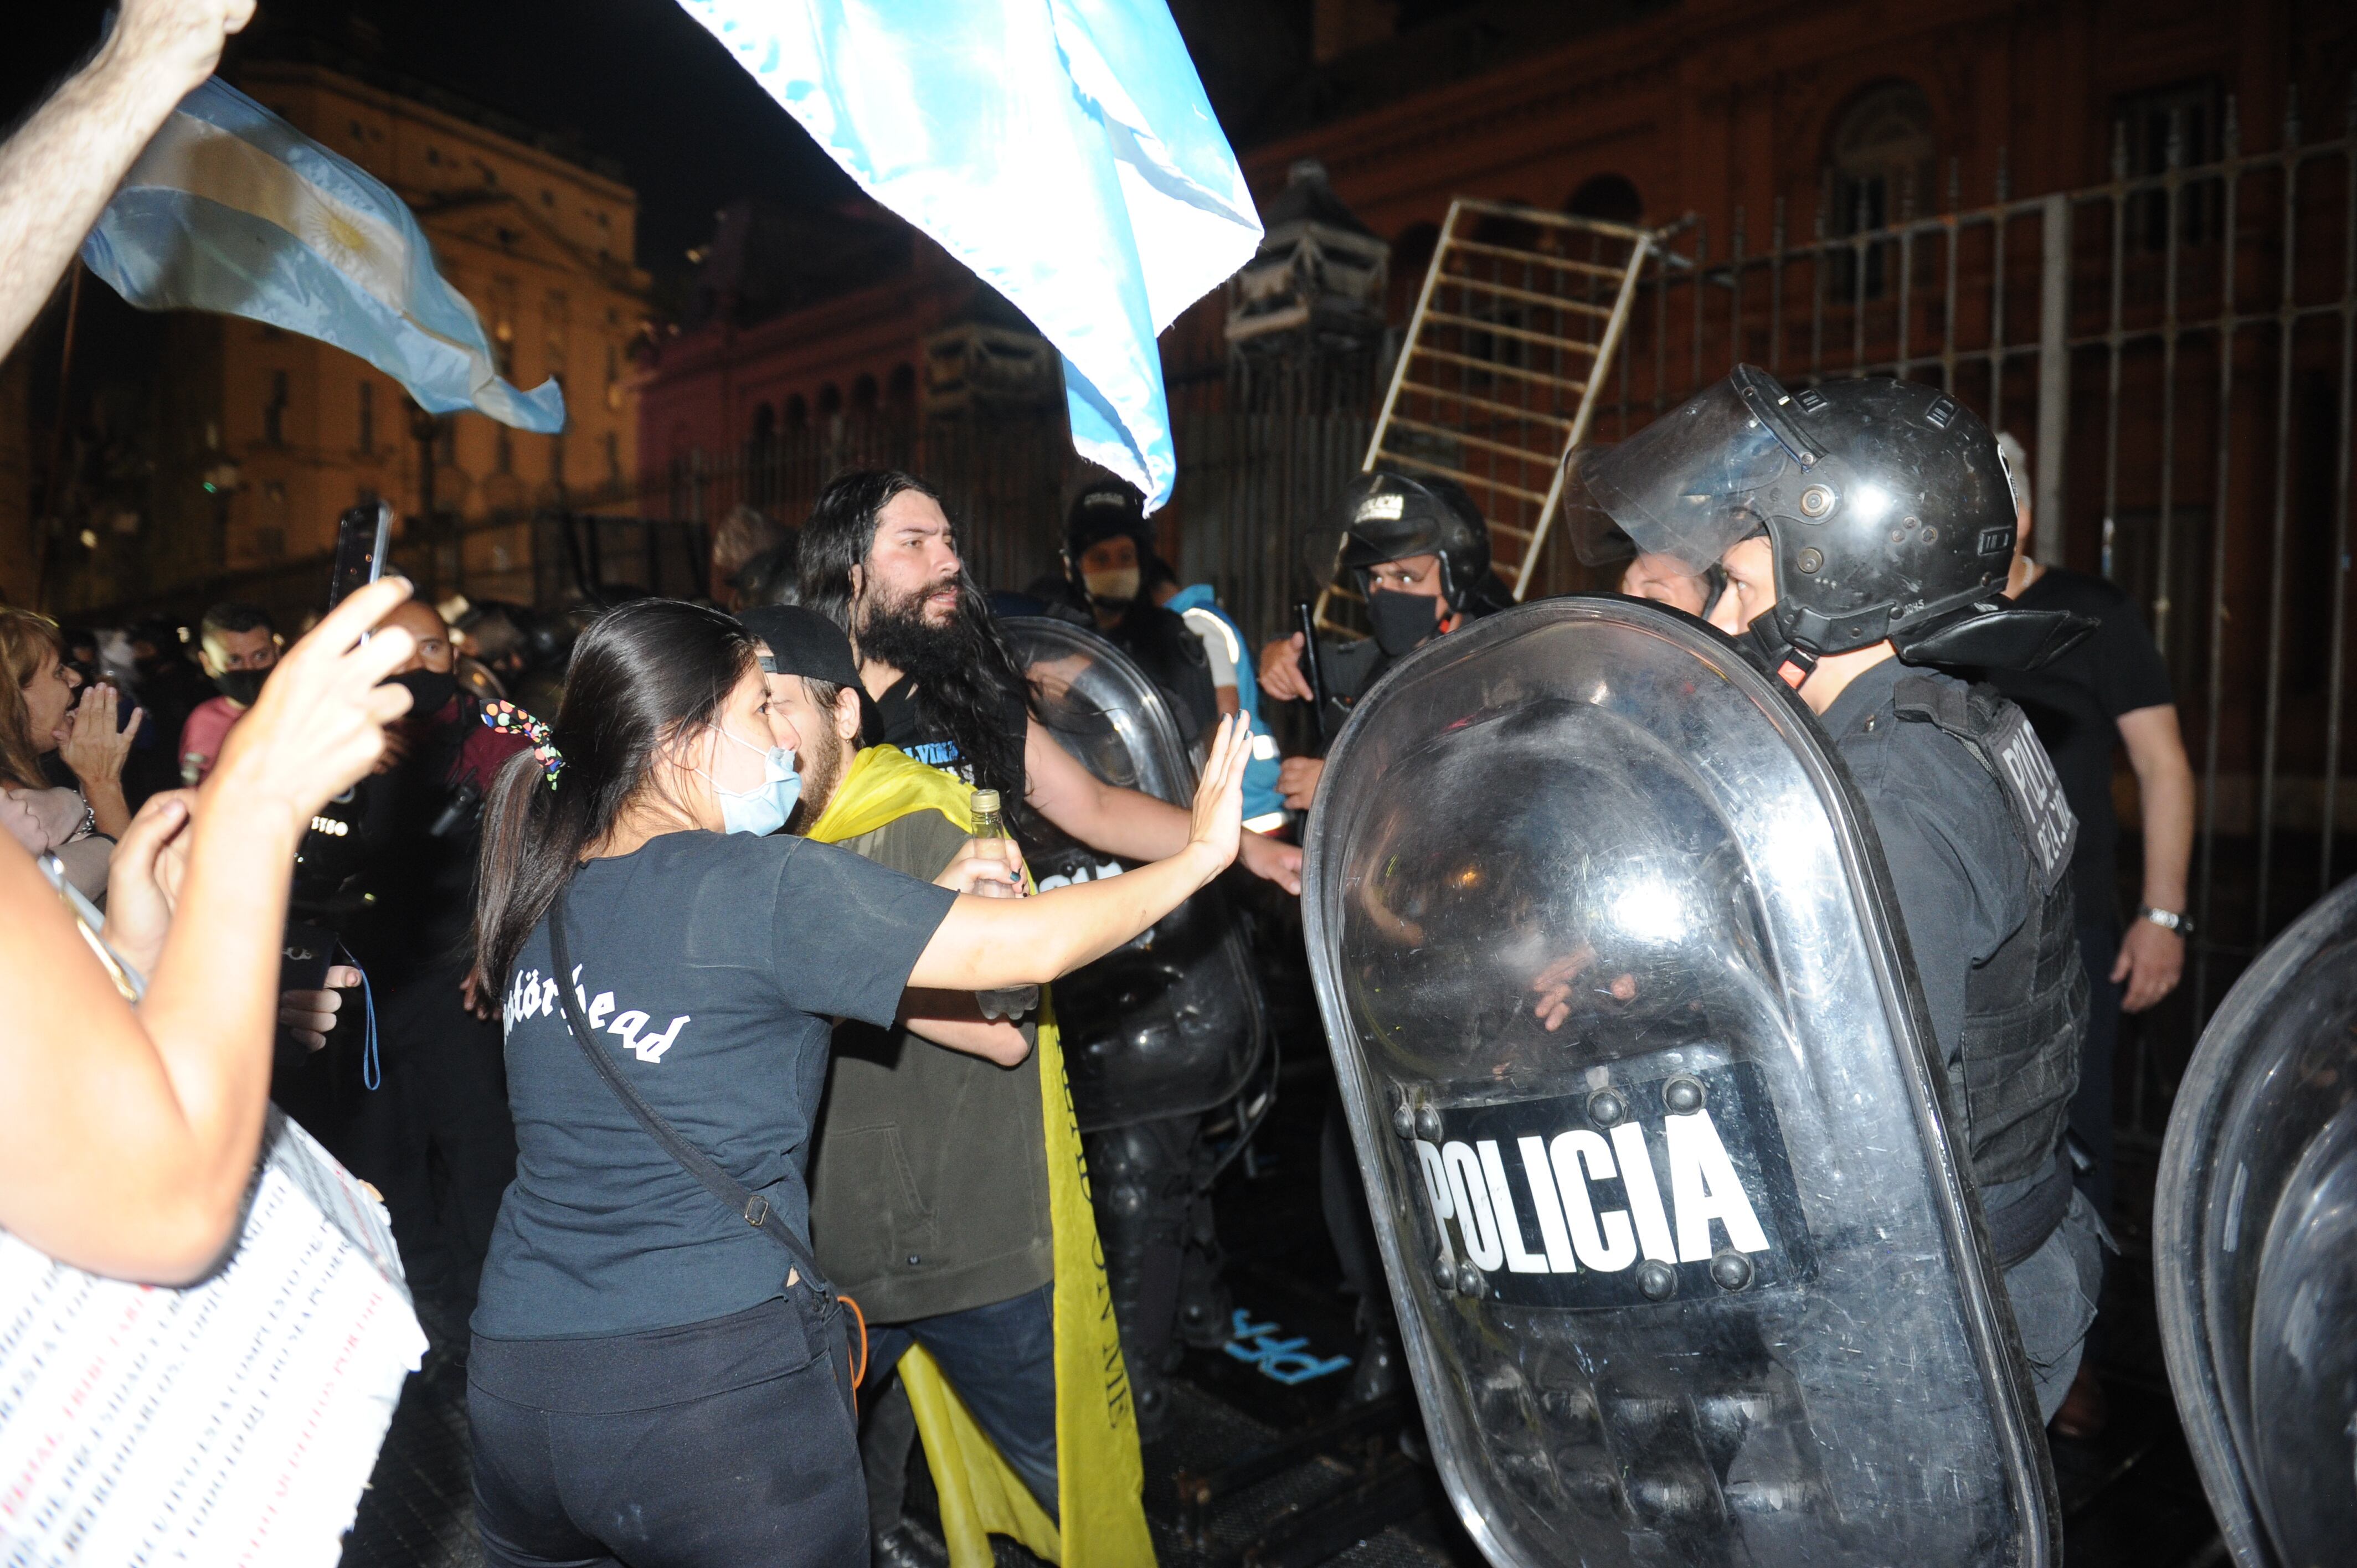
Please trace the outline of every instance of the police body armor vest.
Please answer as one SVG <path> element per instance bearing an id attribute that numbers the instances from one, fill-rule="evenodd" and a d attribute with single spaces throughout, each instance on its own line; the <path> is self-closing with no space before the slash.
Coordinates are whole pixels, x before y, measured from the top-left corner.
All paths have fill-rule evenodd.
<path id="1" fill-rule="evenodd" d="M 2056 1166 L 2087 1024 L 2090 986 L 2078 955 L 2074 908 L 2069 875 L 2078 828 L 2046 752 L 2020 709 L 1986 684 L 1969 687 L 1913 676 L 1896 686 L 1897 712 L 1902 719 L 1932 723 L 1961 742 L 1999 784 L 2029 864 L 2029 915 L 2020 928 L 1968 978 L 1960 1052 L 1947 1067 L 1951 1107 L 1962 1113 L 1971 1171 L 1981 1188 L 2045 1175 Z"/>

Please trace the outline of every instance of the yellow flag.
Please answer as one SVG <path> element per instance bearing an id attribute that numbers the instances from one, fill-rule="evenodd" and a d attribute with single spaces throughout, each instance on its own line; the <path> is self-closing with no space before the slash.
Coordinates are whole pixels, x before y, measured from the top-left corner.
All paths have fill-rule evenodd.
<path id="1" fill-rule="evenodd" d="M 1060 1531 L 995 1447 L 922 1346 L 913 1347 L 899 1363 L 936 1487 L 952 1568 L 991 1568 L 990 1534 L 1006 1534 L 1061 1568 L 1143 1568 L 1156 1561 L 1142 1507 L 1142 1465 L 1135 1418 L 1091 1197 L 1086 1165 L 1049 998 L 1042 990 L 1037 1045 L 1049 1183 L 1054 1268 L 1053 1299 Z M 861 750 L 808 836 L 834 843 L 874 831 L 912 811 L 932 810 L 970 833 L 969 791 L 961 783 L 888 746 Z"/>

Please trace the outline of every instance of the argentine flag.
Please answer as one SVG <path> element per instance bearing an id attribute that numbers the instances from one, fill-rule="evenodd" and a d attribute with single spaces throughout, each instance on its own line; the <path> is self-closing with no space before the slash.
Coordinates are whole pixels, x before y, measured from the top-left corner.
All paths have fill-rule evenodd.
<path id="1" fill-rule="evenodd" d="M 489 339 L 472 306 L 436 272 L 431 245 L 408 207 L 382 183 L 215 78 L 185 97 L 137 160 L 81 248 L 82 262 L 134 305 L 145 310 L 194 309 L 255 319 L 346 349 L 399 381 L 419 405 L 436 414 L 472 408 L 515 428 L 554 435 L 565 425 L 562 394 L 554 379 L 526 394 L 498 376 Z"/>
<path id="2" fill-rule="evenodd" d="M 1073 443 L 1080 453 L 1139 487 L 1152 510 L 1168 499 L 1176 467 L 1156 337 L 1189 305 L 1254 255 L 1263 229 L 1234 156 L 1213 114 L 1165 0 L 682 0 L 682 4 L 872 197 L 918 227 L 1008 298 L 1062 354 Z"/>

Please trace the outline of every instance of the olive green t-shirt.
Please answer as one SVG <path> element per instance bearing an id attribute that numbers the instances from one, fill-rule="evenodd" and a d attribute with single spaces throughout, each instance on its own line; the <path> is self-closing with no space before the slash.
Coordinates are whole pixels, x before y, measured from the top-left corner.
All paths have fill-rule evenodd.
<path id="1" fill-rule="evenodd" d="M 933 1044 L 907 1032 L 848 1020 L 837 1028 L 810 1176 L 813 1240 L 818 1261 L 836 1290 L 856 1298 L 870 1323 L 898 1323 L 989 1305 L 1036 1288 L 1052 1278 L 1052 1250 L 1035 1024 L 1023 1025 L 1035 1051 L 1013 1069 Z M 966 834 L 937 811 L 920 810 L 842 844 L 842 848 L 927 881 L 955 858 Z"/>

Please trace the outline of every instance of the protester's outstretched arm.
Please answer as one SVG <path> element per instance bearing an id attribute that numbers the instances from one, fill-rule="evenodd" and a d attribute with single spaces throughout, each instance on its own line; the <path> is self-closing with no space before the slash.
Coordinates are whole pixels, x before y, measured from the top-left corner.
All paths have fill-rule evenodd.
<path id="1" fill-rule="evenodd" d="M 1250 731 L 1239 721 L 1222 719 L 1219 725 L 1193 804 L 1188 836 L 1174 854 L 1118 877 L 1077 884 L 1015 901 L 961 895 L 920 957 L 907 983 L 912 987 L 968 991 L 1049 982 L 1135 938 L 1220 873 L 1235 858 L 1241 835 L 1242 775 L 1249 755 Z"/>
<path id="2" fill-rule="evenodd" d="M 393 628 L 355 648 L 359 636 L 408 595 L 406 584 L 387 581 L 352 596 L 284 658 L 201 792 L 159 795 L 134 820 L 111 867 L 106 939 L 150 980 L 138 1009 L 125 1004 L 28 857 L 0 844 L 0 1225 L 59 1259 L 96 1272 L 172 1284 L 200 1277 L 229 1240 L 259 1145 L 278 1007 L 278 973 L 292 855 L 313 812 L 367 772 L 383 745 L 382 727 L 408 707 L 405 689 L 377 684 L 409 656 L 413 639 Z"/>
<path id="3" fill-rule="evenodd" d="M 1139 791 L 1103 783 L 1060 746 L 1036 719 L 1028 727 L 1025 755 L 1028 801 L 1059 829 L 1083 844 L 1130 859 L 1158 860 L 1176 854 L 1189 840 L 1189 813 L 1179 808 Z M 1249 832 L 1241 839 L 1238 855 L 1247 870 L 1296 894 L 1299 893 L 1300 849 Z"/>
<path id="4" fill-rule="evenodd" d="M 0 148 L 0 357 L 11 349 L 48 297 L 130 166 L 179 100 L 212 74 L 227 35 L 240 30 L 253 13 L 253 0 L 123 0 L 120 18 L 110 38 Z"/>

